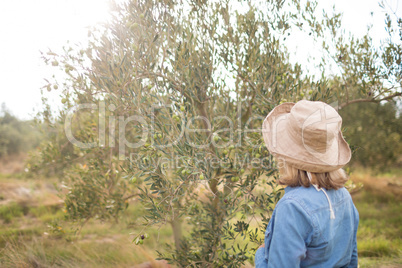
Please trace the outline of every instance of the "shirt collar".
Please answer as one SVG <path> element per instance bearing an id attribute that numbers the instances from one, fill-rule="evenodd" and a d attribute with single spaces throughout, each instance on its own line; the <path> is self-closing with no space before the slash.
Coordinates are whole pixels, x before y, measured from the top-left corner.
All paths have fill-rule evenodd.
<path id="1" fill-rule="evenodd" d="M 324 188 L 319 188 L 315 185 L 313 185 L 315 189 L 319 192 L 320 191 L 322 191 L 325 195 L 329 204 L 330 213 L 330 217 L 331 219 L 335 219 L 335 215 L 332 206 L 332 204 L 329 197 Z M 300 187 L 304 187 L 302 186 L 292 187 L 288 186 L 286 187 L 285 188 L 285 194 L 290 192 Z M 308 188 L 312 187 L 311 184 Z"/>

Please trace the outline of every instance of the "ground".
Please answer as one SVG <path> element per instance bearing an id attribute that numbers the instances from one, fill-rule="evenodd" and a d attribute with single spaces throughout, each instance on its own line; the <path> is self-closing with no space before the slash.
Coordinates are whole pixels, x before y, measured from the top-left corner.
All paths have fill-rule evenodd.
<path id="1" fill-rule="evenodd" d="M 138 220 L 143 212 L 141 205 L 134 199 L 130 200 L 130 206 L 118 223 L 103 223 L 93 220 L 86 225 L 78 238 L 73 235 L 74 225 L 63 221 L 64 217 L 64 206 L 54 186 L 60 182 L 57 178 L 48 179 L 40 178 L 27 178 L 23 174 L 23 170 L 0 175 L 0 267 L 7 267 L 147 267 L 159 267 L 153 260 L 157 257 L 156 250 L 163 251 L 163 243 L 172 243 L 173 239 L 169 225 L 158 229 L 148 229 L 149 238 L 145 240 L 143 245 L 136 246 L 132 241 L 134 233 L 140 232 L 142 228 Z M 352 196 L 360 215 L 360 222 L 358 234 L 359 267 L 402 267 L 402 176 L 398 172 L 373 176 L 361 170 L 351 174 L 351 177 L 358 187 L 352 191 Z"/>

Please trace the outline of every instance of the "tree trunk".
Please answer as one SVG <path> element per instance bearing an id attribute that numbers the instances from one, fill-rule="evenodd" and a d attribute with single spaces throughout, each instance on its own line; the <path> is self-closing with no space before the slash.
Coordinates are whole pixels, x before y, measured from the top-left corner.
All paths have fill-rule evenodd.
<path id="1" fill-rule="evenodd" d="M 180 250 L 181 248 L 182 230 L 182 222 L 180 219 L 176 218 L 175 218 L 170 222 L 173 230 L 173 234 L 175 243 L 176 250 Z"/>

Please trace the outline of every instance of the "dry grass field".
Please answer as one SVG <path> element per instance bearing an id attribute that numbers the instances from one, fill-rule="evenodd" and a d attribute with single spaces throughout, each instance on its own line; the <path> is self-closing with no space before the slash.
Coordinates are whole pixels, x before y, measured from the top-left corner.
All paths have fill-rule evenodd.
<path id="1" fill-rule="evenodd" d="M 163 243 L 173 243 L 172 231 L 169 226 L 148 229 L 149 238 L 145 240 L 144 245 L 137 246 L 132 243 L 132 233 L 139 232 L 142 228 L 138 220 L 143 212 L 142 206 L 134 199 L 130 201 L 130 206 L 124 213 L 118 223 L 102 223 L 98 221 L 89 221 L 78 238 L 73 235 L 74 225 L 63 221 L 64 215 L 64 205 L 57 192 L 54 185 L 59 183 L 57 179 L 27 178 L 23 175 L 23 170 L 16 159 L 15 163 L 10 163 L 14 168 L 2 168 L 0 176 L 0 267 L 164 267 L 162 263 L 155 262 L 156 250 L 163 251 Z M 351 179 L 358 185 L 362 186 L 353 192 L 352 196 L 360 214 L 360 222 L 358 236 L 358 246 L 360 267 L 402 267 L 402 175 L 396 171 L 392 173 L 373 176 L 362 170 L 351 173 Z"/>

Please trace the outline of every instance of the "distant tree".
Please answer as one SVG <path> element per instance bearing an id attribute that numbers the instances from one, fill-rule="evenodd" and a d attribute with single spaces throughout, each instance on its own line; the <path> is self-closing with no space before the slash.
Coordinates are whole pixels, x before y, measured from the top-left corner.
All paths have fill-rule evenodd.
<path id="1" fill-rule="evenodd" d="M 4 103 L 1 105 L 0 118 L 0 157 L 4 157 L 21 153 L 26 153 L 33 148 L 38 145 L 41 137 L 39 132 L 37 128 L 32 121 L 23 121 L 12 115 Z"/>
<path id="2" fill-rule="evenodd" d="M 395 102 L 388 102 L 383 104 L 367 103 L 360 103 L 346 107 L 339 112 L 343 118 L 343 124 L 346 130 L 345 135 L 349 143 L 356 148 L 352 161 L 352 163 L 361 165 L 371 169 L 378 169 L 383 171 L 391 167 L 395 167 L 400 164 L 402 153 L 402 117 L 397 115 L 398 110 Z"/>

